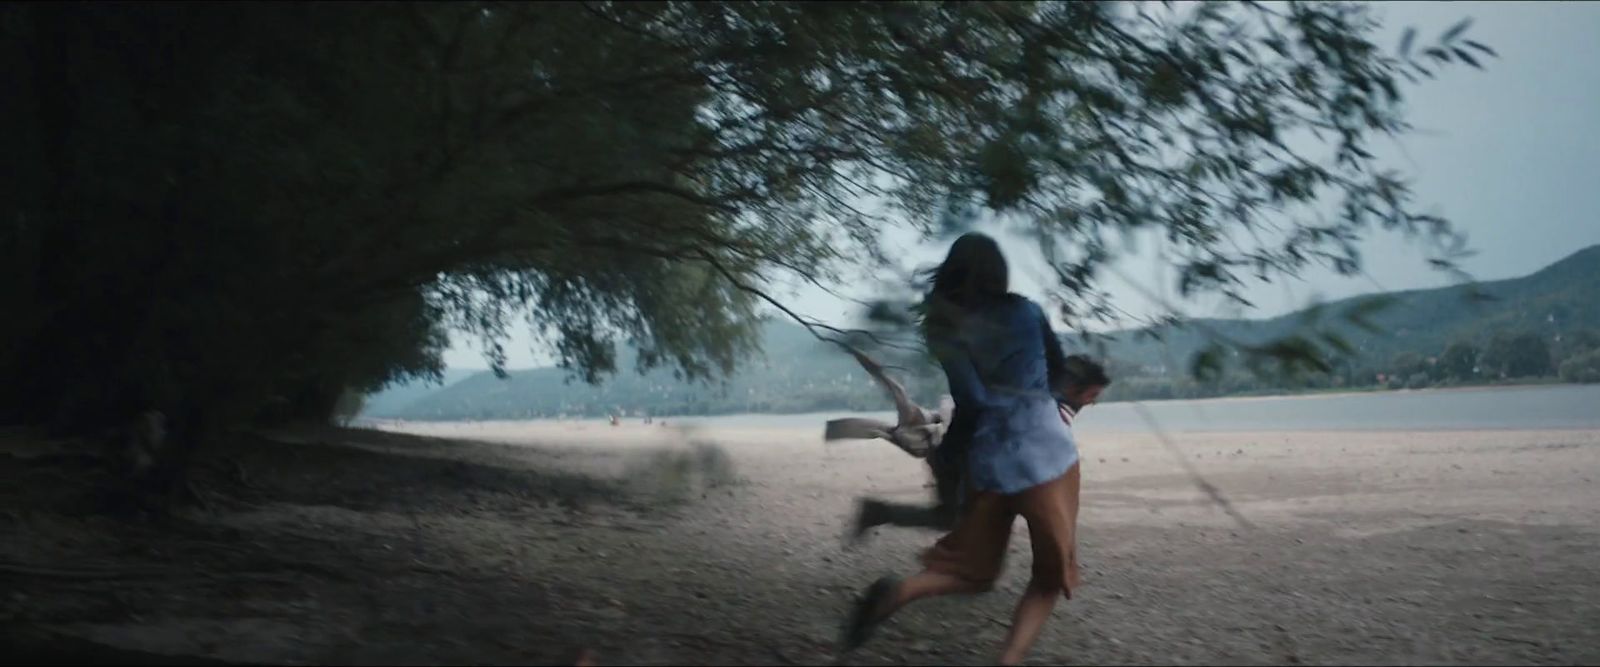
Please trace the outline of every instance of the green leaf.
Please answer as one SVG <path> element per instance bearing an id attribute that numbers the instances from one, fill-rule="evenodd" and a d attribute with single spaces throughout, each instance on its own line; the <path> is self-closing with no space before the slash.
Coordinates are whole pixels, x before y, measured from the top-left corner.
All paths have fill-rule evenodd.
<path id="1" fill-rule="evenodd" d="M 1199 382 L 1212 382 L 1220 378 L 1223 368 L 1223 363 L 1225 350 L 1220 344 L 1213 342 L 1195 355 L 1191 364 L 1191 375 Z"/>
<path id="2" fill-rule="evenodd" d="M 902 304 L 886 300 L 874 300 L 869 303 L 865 317 L 871 323 L 895 326 L 909 326 L 915 322 L 909 310 Z"/>
<path id="3" fill-rule="evenodd" d="M 1274 361 L 1284 376 L 1295 377 L 1305 370 L 1313 370 L 1324 373 L 1331 370 L 1331 366 L 1325 359 L 1319 348 L 1310 340 L 1300 335 L 1290 335 L 1250 349 L 1246 351 L 1250 358 L 1248 365 L 1258 373 L 1267 361 Z"/>
<path id="4" fill-rule="evenodd" d="M 1399 54 L 1403 57 L 1409 56 L 1410 51 L 1414 42 L 1417 32 L 1415 28 L 1408 27 L 1403 33 L 1399 47 Z"/>
<path id="5" fill-rule="evenodd" d="M 1371 320 L 1372 317 L 1398 303 L 1398 298 L 1387 295 L 1380 295 L 1359 301 L 1345 311 L 1343 318 L 1346 322 L 1371 333 L 1383 333 L 1382 329 Z"/>
<path id="6" fill-rule="evenodd" d="M 1471 66 L 1478 69 L 1484 69 L 1473 56 L 1466 51 L 1459 48 L 1456 48 L 1451 50 L 1456 56 Z"/>
<path id="7" fill-rule="evenodd" d="M 1469 47 L 1475 49 L 1493 57 L 1498 57 L 1498 54 L 1491 48 L 1479 42 L 1472 40 L 1465 40 L 1463 43 Z"/>
<path id="8" fill-rule="evenodd" d="M 1344 337 L 1332 332 L 1325 332 L 1320 335 L 1323 341 L 1343 355 L 1349 355 L 1355 353 L 1355 347 L 1347 341 Z"/>
<path id="9" fill-rule="evenodd" d="M 1399 101 L 1399 96 L 1397 88 L 1393 79 L 1386 76 L 1377 80 L 1378 85 L 1383 91 L 1389 102 L 1393 103 Z"/>
<path id="10" fill-rule="evenodd" d="M 1441 41 L 1445 43 L 1450 43 L 1466 31 L 1468 27 L 1472 24 L 1473 19 L 1469 17 L 1459 22 L 1446 31 L 1441 37 Z"/>
<path id="11" fill-rule="evenodd" d="M 1346 311 L 1347 315 L 1355 315 L 1368 316 L 1376 314 L 1388 309 L 1399 303 L 1399 298 L 1388 295 L 1379 295 L 1362 299 L 1358 301 Z"/>

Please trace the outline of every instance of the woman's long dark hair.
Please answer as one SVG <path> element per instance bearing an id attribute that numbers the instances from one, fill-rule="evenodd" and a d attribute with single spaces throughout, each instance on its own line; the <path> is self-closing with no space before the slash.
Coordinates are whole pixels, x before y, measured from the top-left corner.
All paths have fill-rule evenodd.
<path id="1" fill-rule="evenodd" d="M 923 323 L 925 334 L 950 330 L 967 313 L 979 306 L 1005 297 L 1008 293 L 1008 269 L 1006 261 L 996 241 L 987 235 L 973 232 L 964 234 L 953 243 L 944 261 L 927 274 L 928 293 L 924 304 Z"/>

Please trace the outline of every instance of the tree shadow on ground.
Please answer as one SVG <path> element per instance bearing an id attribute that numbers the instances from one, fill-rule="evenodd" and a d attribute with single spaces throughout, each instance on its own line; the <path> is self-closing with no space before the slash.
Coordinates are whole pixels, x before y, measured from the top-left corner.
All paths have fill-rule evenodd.
<path id="1" fill-rule="evenodd" d="M 247 501 L 334 506 L 362 512 L 465 512 L 514 513 L 550 506 L 578 509 L 601 506 L 638 511 L 664 510 L 698 498 L 704 490 L 733 484 L 736 478 L 731 458 L 720 448 L 706 443 L 667 447 L 632 454 L 617 477 L 608 477 L 545 466 L 549 451 L 535 446 L 445 440 L 373 431 L 332 430 L 307 438 L 287 439 L 261 435 L 247 436 L 210 466 L 213 484 Z"/>

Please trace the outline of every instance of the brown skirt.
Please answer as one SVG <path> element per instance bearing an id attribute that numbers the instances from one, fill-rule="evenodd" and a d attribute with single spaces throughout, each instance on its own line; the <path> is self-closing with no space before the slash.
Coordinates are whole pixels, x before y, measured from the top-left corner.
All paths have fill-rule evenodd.
<path id="1" fill-rule="evenodd" d="M 1021 515 L 1028 525 L 1033 557 L 1031 586 L 1038 588 L 1060 588 L 1068 599 L 1080 583 L 1075 541 L 1080 487 L 1080 467 L 1076 462 L 1064 475 L 1012 495 L 984 491 L 973 494 L 955 528 L 922 555 L 923 564 L 930 571 L 954 576 L 991 586 L 1001 573 L 1015 517 Z"/>

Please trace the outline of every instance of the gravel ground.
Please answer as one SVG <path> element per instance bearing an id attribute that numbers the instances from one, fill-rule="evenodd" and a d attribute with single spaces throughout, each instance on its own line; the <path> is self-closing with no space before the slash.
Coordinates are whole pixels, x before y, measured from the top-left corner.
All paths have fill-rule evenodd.
<path id="1" fill-rule="evenodd" d="M 856 496 L 927 499 L 925 469 L 885 442 L 822 443 L 816 429 L 732 428 L 690 433 L 674 427 L 567 423 L 395 424 L 380 432 L 301 428 L 223 451 L 204 484 L 216 494 L 213 509 L 162 523 L 111 519 L 82 511 L 93 477 L 0 455 L 5 474 L 20 481 L 0 489 L 0 562 L 12 570 L 1 578 L 0 627 L 67 636 L 126 651 L 246 662 L 311 664 L 568 663 L 589 648 L 601 664 L 984 664 L 992 661 L 1028 569 L 1027 531 L 1017 524 L 1008 571 L 994 593 L 921 602 L 903 611 L 862 650 L 840 657 L 833 648 L 842 616 L 856 592 L 881 573 L 909 573 L 935 533 L 888 527 L 855 549 L 840 540 Z M 1061 605 L 1032 654 L 1037 664 L 1575 664 L 1600 662 L 1600 431 L 1175 434 L 1176 443 L 1254 526 L 1243 527 L 1207 501 L 1153 437 L 1119 436 L 1081 443 L 1085 464 L 1080 524 L 1085 580 L 1081 595 Z"/>

